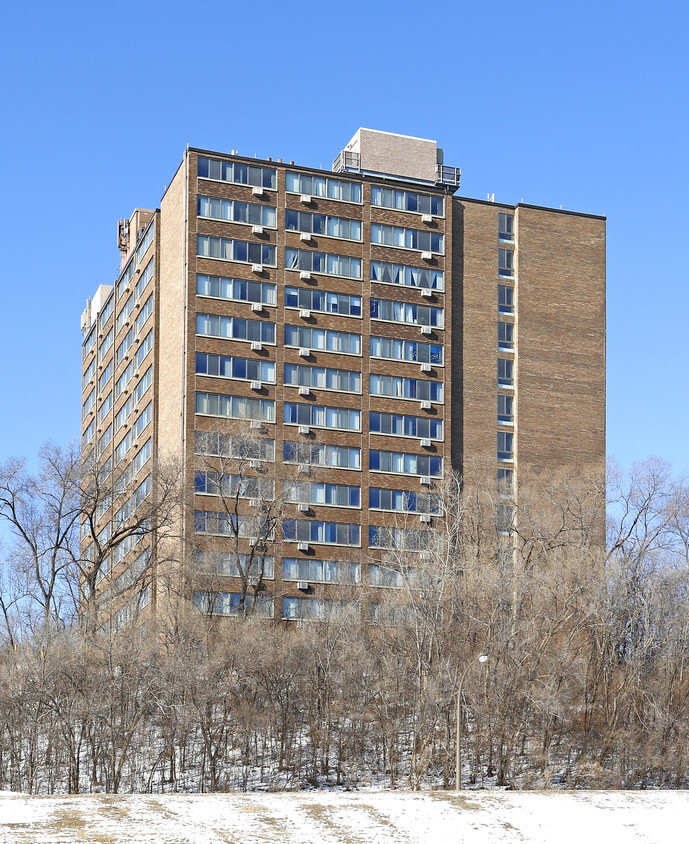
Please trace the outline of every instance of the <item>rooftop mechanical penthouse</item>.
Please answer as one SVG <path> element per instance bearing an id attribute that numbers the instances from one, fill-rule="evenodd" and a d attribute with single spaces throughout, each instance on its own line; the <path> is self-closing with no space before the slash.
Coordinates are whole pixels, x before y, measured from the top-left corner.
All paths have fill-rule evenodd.
<path id="1" fill-rule="evenodd" d="M 180 515 L 178 555 L 193 576 L 185 582 L 201 610 L 231 616 L 249 601 L 257 613 L 277 619 L 319 618 L 335 585 L 359 586 L 375 618 L 375 587 L 395 585 L 395 572 L 380 565 L 389 549 L 424 556 L 442 519 L 439 492 L 445 474 L 478 459 L 487 466 L 508 518 L 520 481 L 546 479 L 560 470 L 603 471 L 605 455 L 605 221 L 603 217 L 520 204 L 512 206 L 458 196 L 460 170 L 446 165 L 435 141 L 360 128 L 327 171 L 227 153 L 188 148 L 156 211 L 139 209 L 117 229 L 122 268 L 114 285 L 101 285 L 83 312 L 83 455 L 124 479 L 99 515 L 98 532 L 107 539 L 155 490 L 154 457 L 175 457 L 181 464 L 188 505 Z M 115 627 L 162 604 L 159 562 L 154 529 L 149 537 L 133 537 L 112 553 L 98 575 L 99 588 L 108 599 Z"/>

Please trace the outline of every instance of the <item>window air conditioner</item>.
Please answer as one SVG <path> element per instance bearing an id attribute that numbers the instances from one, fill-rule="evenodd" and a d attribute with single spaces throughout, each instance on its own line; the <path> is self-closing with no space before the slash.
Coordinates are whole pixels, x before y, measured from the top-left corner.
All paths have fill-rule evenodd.
<path id="1" fill-rule="evenodd" d="M 250 538 L 249 539 L 249 544 L 252 548 L 253 547 L 257 546 L 259 543 L 259 541 L 257 537 L 252 537 Z"/>
<path id="2" fill-rule="evenodd" d="M 252 459 L 250 462 L 250 466 L 251 468 L 256 470 L 261 468 L 262 464 L 260 460 L 256 459 Z"/>
<path id="3" fill-rule="evenodd" d="M 257 587 L 259 584 L 259 578 L 257 577 L 251 577 L 249 580 L 249 585 L 253 588 Z"/>
<path id="4" fill-rule="evenodd" d="M 432 327 L 428 326 L 425 325 L 421 327 L 421 333 L 425 335 L 428 335 L 432 334 Z"/>
<path id="5" fill-rule="evenodd" d="M 262 388 L 262 382 L 257 380 L 252 380 L 250 386 L 252 390 L 261 390 Z"/>
<path id="6" fill-rule="evenodd" d="M 432 298 L 434 294 L 433 295 L 433 291 L 429 288 L 423 288 L 421 291 L 421 295 L 426 298 Z"/>
<path id="7" fill-rule="evenodd" d="M 313 277 L 312 276 L 310 271 L 301 271 L 300 274 L 300 279 L 303 280 L 309 280 Z"/>
<path id="8" fill-rule="evenodd" d="M 264 269 L 262 264 L 252 264 L 252 272 L 258 274 L 263 273 Z"/>
<path id="9" fill-rule="evenodd" d="M 310 427 L 305 425 L 299 425 L 298 430 L 299 434 L 306 435 L 310 434 Z"/>
<path id="10" fill-rule="evenodd" d="M 433 222 L 433 218 L 431 214 L 423 214 L 421 220 L 422 218 L 422 222 L 427 223 L 429 224 Z"/>
<path id="11" fill-rule="evenodd" d="M 421 363 L 421 371 L 425 373 L 428 373 L 432 371 L 432 367 L 431 364 L 427 363 L 423 363 L 422 365 Z"/>
<path id="12" fill-rule="evenodd" d="M 305 503 L 302 503 L 298 505 L 299 512 L 306 513 L 310 512 L 310 505 Z"/>
<path id="13" fill-rule="evenodd" d="M 310 475 L 311 471 L 311 466 L 308 464 L 299 464 L 298 467 L 298 474 Z"/>
<path id="14" fill-rule="evenodd" d="M 312 240 L 312 234 L 308 232 L 302 232 L 300 235 L 300 241 L 307 242 L 313 241 Z"/>
<path id="15" fill-rule="evenodd" d="M 262 424 L 260 420 L 251 420 L 250 423 L 250 428 L 255 429 L 260 429 L 262 428 Z"/>
<path id="16" fill-rule="evenodd" d="M 263 311 L 263 307 L 261 303 L 252 303 L 251 308 L 252 312 L 254 312 L 259 313 Z"/>
<path id="17" fill-rule="evenodd" d="M 303 591 L 308 591 L 309 587 L 309 586 L 308 582 L 304 581 L 298 581 L 297 584 L 297 589 Z"/>
<path id="18" fill-rule="evenodd" d="M 300 203 L 308 205 L 312 203 L 313 198 L 311 195 L 303 194 L 300 197 Z"/>
<path id="19" fill-rule="evenodd" d="M 305 542 L 299 542 L 297 546 L 299 551 L 305 552 L 309 551 L 309 544 Z"/>
<path id="20" fill-rule="evenodd" d="M 254 508 L 259 506 L 259 499 L 253 498 L 249 500 L 249 506 Z"/>
<path id="21" fill-rule="evenodd" d="M 420 443 L 421 447 L 428 448 L 430 448 L 433 442 L 429 439 L 421 439 Z"/>
<path id="22" fill-rule="evenodd" d="M 307 309 L 303 309 L 299 310 L 299 317 L 305 319 L 310 319 L 311 317 L 311 311 Z"/>
<path id="23" fill-rule="evenodd" d="M 309 387 L 301 386 L 303 387 L 299 387 L 298 394 L 300 395 L 307 396 L 311 393 Z"/>
<path id="24" fill-rule="evenodd" d="M 429 401 L 422 401 L 421 404 L 421 409 L 426 410 L 430 410 L 432 407 L 432 403 Z"/>
<path id="25" fill-rule="evenodd" d="M 429 251 L 424 251 L 421 256 L 423 260 L 430 261 L 432 260 L 433 256 L 431 252 Z"/>
<path id="26" fill-rule="evenodd" d="M 261 235 L 264 233 L 264 229 L 262 225 L 253 225 L 252 228 L 252 233 L 257 235 Z"/>
<path id="27" fill-rule="evenodd" d="M 299 351 L 299 356 L 302 357 L 310 357 L 311 352 L 310 349 L 304 348 L 300 348 Z"/>
<path id="28" fill-rule="evenodd" d="M 422 476 L 421 475 L 420 480 L 421 485 L 430 485 L 431 481 L 430 477 L 426 476 Z"/>
<path id="29" fill-rule="evenodd" d="M 420 554 L 420 558 L 423 560 L 430 560 L 431 558 L 431 553 L 428 551 L 422 551 Z"/>
<path id="30" fill-rule="evenodd" d="M 428 514 L 421 514 L 420 517 L 420 521 L 423 523 L 430 523 L 431 521 L 431 516 Z"/>
<path id="31" fill-rule="evenodd" d="M 263 347 L 261 342 L 252 342 L 251 345 L 251 350 L 254 351 L 262 351 Z"/>
<path id="32" fill-rule="evenodd" d="M 263 188 L 259 186 L 256 186 L 252 187 L 252 194 L 255 196 L 264 196 L 265 192 Z"/>

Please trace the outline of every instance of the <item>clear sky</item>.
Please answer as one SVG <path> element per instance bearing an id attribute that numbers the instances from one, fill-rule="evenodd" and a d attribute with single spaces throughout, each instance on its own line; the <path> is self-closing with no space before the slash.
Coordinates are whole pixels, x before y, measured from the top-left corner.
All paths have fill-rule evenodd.
<path id="1" fill-rule="evenodd" d="M 608 216 L 608 452 L 625 465 L 654 454 L 666 458 L 679 470 L 689 469 L 689 452 L 683 424 L 689 409 L 682 289 L 688 289 L 689 264 L 681 260 L 688 187 L 689 4 L 685 2 L 438 2 L 237 2 L 21 2 L 5 4 L 1 40 L 2 100 L 0 223 L 4 277 L 0 289 L 0 457 L 32 455 L 47 438 L 62 444 L 80 434 L 80 313 L 99 283 L 113 283 L 117 268 L 116 222 L 138 206 L 155 208 L 187 145 L 290 160 L 325 169 L 359 126 L 436 139 L 445 150 L 445 162 L 462 168 L 461 195 L 558 207 Z"/>

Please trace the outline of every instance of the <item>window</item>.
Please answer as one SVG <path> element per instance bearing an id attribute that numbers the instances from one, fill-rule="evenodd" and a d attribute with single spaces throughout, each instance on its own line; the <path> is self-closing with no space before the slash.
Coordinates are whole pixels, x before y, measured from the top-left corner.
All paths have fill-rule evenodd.
<path id="1" fill-rule="evenodd" d="M 442 440 L 443 432 L 443 425 L 442 420 L 426 417 L 418 417 L 399 414 L 375 412 L 371 411 L 369 416 L 370 424 L 370 432 L 394 436 L 416 437 L 437 440 Z"/>
<path id="2" fill-rule="evenodd" d="M 276 208 L 267 205 L 222 199 L 199 195 L 197 199 L 197 212 L 199 217 L 265 226 L 271 228 L 276 228 Z"/>
<path id="3" fill-rule="evenodd" d="M 139 368 L 148 354 L 151 350 L 153 345 L 153 329 L 151 329 L 145 338 L 141 343 L 135 354 L 134 360 L 135 368 Z"/>
<path id="4" fill-rule="evenodd" d="M 356 609 L 356 604 L 347 604 L 336 600 L 301 597 L 293 597 L 291 598 L 282 598 L 282 618 L 286 620 L 296 619 L 301 620 L 323 621 L 333 617 L 342 616 L 350 608 Z"/>
<path id="5" fill-rule="evenodd" d="M 514 351 L 514 323 L 498 321 L 498 350 L 503 351 Z"/>
<path id="6" fill-rule="evenodd" d="M 296 463 L 308 466 L 326 466 L 332 468 L 354 469 L 358 470 L 361 466 L 361 448 L 321 444 L 313 444 L 301 442 L 289 442 L 285 441 L 283 451 L 283 458 L 285 463 Z"/>
<path id="7" fill-rule="evenodd" d="M 216 574 L 235 577 L 246 576 L 251 578 L 261 576 L 265 579 L 272 579 L 274 575 L 274 558 L 257 553 L 252 555 L 248 554 L 235 554 L 231 552 L 204 550 L 196 550 L 194 554 L 194 561 L 199 569 Z"/>
<path id="8" fill-rule="evenodd" d="M 275 344 L 275 323 L 234 317 L 197 313 L 196 323 L 198 335 L 213 336 L 228 339 L 251 341 L 257 341 Z"/>
<path id="9" fill-rule="evenodd" d="M 514 252 L 511 250 L 503 248 L 498 248 L 498 276 L 503 277 L 512 278 L 514 275 Z"/>
<path id="10" fill-rule="evenodd" d="M 514 420 L 513 411 L 514 396 L 510 395 L 499 393 L 497 397 L 498 417 L 498 424 L 512 424 Z"/>
<path id="11" fill-rule="evenodd" d="M 498 237 L 500 241 L 510 242 L 514 242 L 514 214 L 503 212 L 498 212 Z"/>
<path id="12" fill-rule="evenodd" d="M 275 441 L 272 439 L 231 435 L 214 432 L 195 431 L 195 453 L 200 454 L 227 457 L 243 460 L 251 460 L 255 459 L 269 461 L 275 461 Z"/>
<path id="13" fill-rule="evenodd" d="M 86 388 L 93 379 L 95 375 L 96 365 L 96 360 L 94 356 L 91 361 L 89 365 L 83 374 L 82 381 L 82 390 Z"/>
<path id="14" fill-rule="evenodd" d="M 272 305 L 276 305 L 276 285 L 267 282 L 243 280 L 203 274 L 197 274 L 197 295 L 230 300 Z"/>
<path id="15" fill-rule="evenodd" d="M 133 343 L 134 337 L 134 329 L 131 327 L 125 335 L 123 339 L 117 347 L 115 354 L 115 366 L 117 367 L 125 358 Z"/>
<path id="16" fill-rule="evenodd" d="M 98 380 L 98 388 L 99 392 L 102 392 L 112 376 L 113 370 L 113 362 L 109 361 Z"/>
<path id="17" fill-rule="evenodd" d="M 82 446 L 86 446 L 89 442 L 90 443 L 94 436 L 95 435 L 96 425 L 95 419 L 92 419 L 82 435 Z"/>
<path id="18" fill-rule="evenodd" d="M 83 359 L 86 359 L 88 355 L 94 347 L 97 335 L 95 324 L 87 336 L 84 341 L 83 348 Z"/>
<path id="19" fill-rule="evenodd" d="M 275 422 L 275 404 L 273 400 L 214 394 L 203 392 L 196 392 L 196 413 L 202 415 L 216 416 L 225 418 L 261 420 L 267 422 Z"/>
<path id="20" fill-rule="evenodd" d="M 98 322 L 99 330 L 102 331 L 113 311 L 114 299 L 112 291 L 98 316 Z"/>
<path id="21" fill-rule="evenodd" d="M 143 467 L 150 458 L 152 453 L 152 440 L 150 437 L 136 454 L 132 463 L 132 468 L 135 476 L 142 467 Z"/>
<path id="22" fill-rule="evenodd" d="M 133 377 L 134 367 L 134 363 L 132 360 L 127 366 L 120 377 L 119 377 L 115 383 L 115 399 L 119 398 L 123 391 L 128 385 Z"/>
<path id="23" fill-rule="evenodd" d="M 351 410 L 342 408 L 312 405 L 289 402 L 284 402 L 284 423 L 291 424 L 354 431 L 360 431 L 361 427 L 360 422 L 361 414 L 360 410 Z"/>
<path id="24" fill-rule="evenodd" d="M 135 299 L 138 301 L 141 297 L 149 282 L 153 276 L 154 266 L 154 259 L 151 259 L 142 273 L 136 284 L 135 291 Z"/>
<path id="25" fill-rule="evenodd" d="M 285 307 L 292 308 L 307 309 L 320 312 L 349 316 L 361 317 L 361 296 L 314 290 L 305 288 L 285 287 Z"/>
<path id="26" fill-rule="evenodd" d="M 406 475 L 433 477 L 439 477 L 442 473 L 442 458 L 434 455 L 421 455 L 398 452 L 371 449 L 369 455 L 369 466 L 371 471 L 375 471 Z"/>
<path id="27" fill-rule="evenodd" d="M 153 311 L 153 294 L 151 294 L 137 316 L 135 322 L 135 333 L 139 335 L 145 323 Z"/>
<path id="28" fill-rule="evenodd" d="M 257 526 L 255 518 L 239 516 L 233 513 L 197 510 L 194 513 L 194 532 L 198 534 L 208 534 L 222 536 L 254 537 L 257 529 L 262 532 L 261 540 L 272 540 L 270 527 L 266 522 Z"/>
<path id="29" fill-rule="evenodd" d="M 430 252 L 437 254 L 444 254 L 444 235 L 433 231 L 412 229 L 396 226 L 373 223 L 371 227 L 371 243 Z"/>
<path id="30" fill-rule="evenodd" d="M 349 523 L 341 523 L 312 520 L 290 519 L 283 519 L 283 540 L 290 541 L 324 544 L 331 544 L 347 546 L 360 546 L 360 525 Z"/>
<path id="31" fill-rule="evenodd" d="M 255 264 L 264 264 L 270 266 L 276 266 L 276 249 L 274 245 L 264 244 L 203 235 L 197 235 L 197 251 L 199 256 Z"/>
<path id="32" fill-rule="evenodd" d="M 275 362 L 202 353 L 196 353 L 196 373 L 200 374 L 240 380 L 255 380 L 271 383 L 275 383 Z"/>
<path id="33" fill-rule="evenodd" d="M 152 420 L 152 402 L 149 402 L 145 409 L 141 412 L 139 416 L 135 421 L 132 427 L 132 432 L 134 439 L 138 438 Z"/>
<path id="34" fill-rule="evenodd" d="M 372 509 L 396 512 L 403 512 L 431 514 L 441 514 L 441 497 L 437 495 L 418 492 L 370 487 L 369 492 L 369 508 Z"/>
<path id="35" fill-rule="evenodd" d="M 133 393 L 134 401 L 136 404 L 140 403 L 147 390 L 151 387 L 152 383 L 153 371 L 152 366 L 149 366 L 145 374 L 141 377 L 136 386 Z"/>
<path id="36" fill-rule="evenodd" d="M 497 358 L 498 385 L 502 387 L 514 387 L 514 361 L 510 359 Z"/>
<path id="37" fill-rule="evenodd" d="M 98 425 L 100 426 L 104 418 L 108 415 L 112 408 L 113 404 L 113 395 L 111 390 L 104 400 L 103 399 L 98 410 L 97 418 L 98 420 Z"/>
<path id="38" fill-rule="evenodd" d="M 369 530 L 369 547 L 405 551 L 420 551 L 433 549 L 438 544 L 438 536 L 435 531 L 377 526 L 370 525 Z"/>
<path id="39" fill-rule="evenodd" d="M 113 430 L 112 425 L 109 425 L 99 439 L 97 449 L 98 456 L 101 456 L 105 450 L 111 442 L 113 437 Z"/>
<path id="40" fill-rule="evenodd" d="M 361 335 L 359 334 L 315 328 L 285 325 L 285 345 L 300 348 L 306 348 L 318 351 L 336 352 L 357 355 L 361 355 Z"/>
<path id="41" fill-rule="evenodd" d="M 512 506 L 504 504 L 498 504 L 496 508 L 496 527 L 499 534 L 509 534 L 513 531 L 514 523 L 514 510 Z"/>
<path id="42" fill-rule="evenodd" d="M 130 396 L 121 407 L 114 419 L 115 433 L 123 426 L 131 414 L 132 410 L 132 397 Z"/>
<path id="43" fill-rule="evenodd" d="M 114 337 L 114 332 L 112 328 L 111 328 L 104 338 L 98 350 L 98 359 L 99 363 L 103 360 L 108 351 L 112 345 Z"/>
<path id="44" fill-rule="evenodd" d="M 513 452 L 513 434 L 510 432 L 498 431 L 497 436 L 497 455 L 498 461 L 505 461 L 512 462 L 514 457 Z"/>
<path id="45" fill-rule="evenodd" d="M 315 272 L 323 274 L 350 278 L 361 279 L 361 259 L 328 253 L 290 248 L 285 249 L 285 265 L 286 269 Z"/>
<path id="46" fill-rule="evenodd" d="M 413 303 L 371 298 L 370 303 L 370 318 L 394 322 L 443 328 L 444 323 L 443 308 L 433 307 L 425 305 L 418 305 Z"/>
<path id="47" fill-rule="evenodd" d="M 93 388 L 89 393 L 86 399 L 83 404 L 82 409 L 82 419 L 86 419 L 85 418 L 94 406 L 95 402 L 95 396 L 96 394 Z"/>
<path id="48" fill-rule="evenodd" d="M 398 588 L 404 586 L 404 578 L 401 572 L 393 568 L 373 563 L 369 563 L 368 570 L 369 581 L 370 585 L 375 586 Z"/>
<path id="49" fill-rule="evenodd" d="M 401 285 L 436 290 L 440 291 L 444 290 L 444 271 L 428 268 L 416 267 L 381 261 L 371 261 L 371 280 L 381 283 Z"/>
<path id="50" fill-rule="evenodd" d="M 443 383 L 439 381 L 424 380 L 395 376 L 371 374 L 370 379 L 370 394 L 408 399 L 424 400 L 436 402 L 443 402 Z"/>
<path id="51" fill-rule="evenodd" d="M 361 393 L 361 373 L 355 371 L 332 369 L 306 365 L 284 364 L 284 384 L 295 386 L 305 386 L 311 388 L 333 390 L 338 392 Z"/>
<path id="52" fill-rule="evenodd" d="M 284 481 L 287 500 L 292 503 L 301 503 L 342 507 L 360 507 L 361 501 L 361 487 L 341 484 L 314 482 L 300 482 Z"/>
<path id="53" fill-rule="evenodd" d="M 513 315 L 514 313 L 514 288 L 506 285 L 498 284 L 498 309 L 499 313 Z"/>
<path id="54" fill-rule="evenodd" d="M 195 493 L 208 495 L 247 498 L 270 499 L 274 497 L 274 479 L 254 476 L 245 476 L 234 474 L 230 474 L 207 470 L 195 472 Z"/>
<path id="55" fill-rule="evenodd" d="M 513 490 L 513 469 L 499 468 L 497 470 L 497 482 L 499 495 L 506 497 L 511 497 Z"/>
<path id="56" fill-rule="evenodd" d="M 116 323 L 116 333 L 118 333 L 124 325 L 132 311 L 134 306 L 134 295 L 131 293 L 117 316 Z"/>
<path id="57" fill-rule="evenodd" d="M 194 604 L 201 613 L 208 615 L 238 616 L 241 611 L 241 593 L 206 591 L 195 591 L 193 595 Z M 274 613 L 273 598 L 267 596 L 246 594 L 244 604 L 246 614 L 255 614 L 261 617 L 272 618 Z"/>
<path id="58" fill-rule="evenodd" d="M 359 203 L 361 202 L 361 184 L 354 182 L 350 182 L 335 178 L 311 175 L 288 171 L 286 175 L 286 191 L 326 198 Z"/>
<path id="59" fill-rule="evenodd" d="M 277 188 L 277 177 L 275 168 L 257 166 L 235 161 L 230 161 L 198 156 L 198 178 L 204 178 L 273 189 Z"/>
<path id="60" fill-rule="evenodd" d="M 414 192 L 381 187 L 373 185 L 371 191 L 371 204 L 376 206 L 437 216 L 443 216 L 443 196 L 423 194 Z"/>
<path id="61" fill-rule="evenodd" d="M 370 341 L 370 357 L 409 362 L 428 363 L 442 365 L 443 361 L 443 345 L 381 337 L 371 336 Z"/>
<path id="62" fill-rule="evenodd" d="M 283 581 L 301 581 L 331 583 L 360 583 L 361 567 L 359 563 L 343 561 L 312 559 L 283 558 Z"/>
<path id="63" fill-rule="evenodd" d="M 287 230 L 303 232 L 359 241 L 361 240 L 361 221 L 327 215 L 287 209 L 285 218 Z"/>

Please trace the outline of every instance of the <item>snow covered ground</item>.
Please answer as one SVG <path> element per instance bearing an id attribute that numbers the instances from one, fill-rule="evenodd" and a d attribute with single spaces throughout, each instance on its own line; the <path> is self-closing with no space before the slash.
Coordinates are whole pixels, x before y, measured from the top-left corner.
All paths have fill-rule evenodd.
<path id="1" fill-rule="evenodd" d="M 468 844 L 534 842 L 545 844 L 652 843 L 686 841 L 688 836 L 689 792 L 518 792 L 471 791 L 459 796 L 448 793 L 356 792 L 318 792 L 212 795 L 98 795 L 39 797 L 0 792 L 0 843 L 63 844 L 67 842 L 155 842 L 161 844 L 215 844 L 220 841 L 247 844 L 421 844 Z"/>

